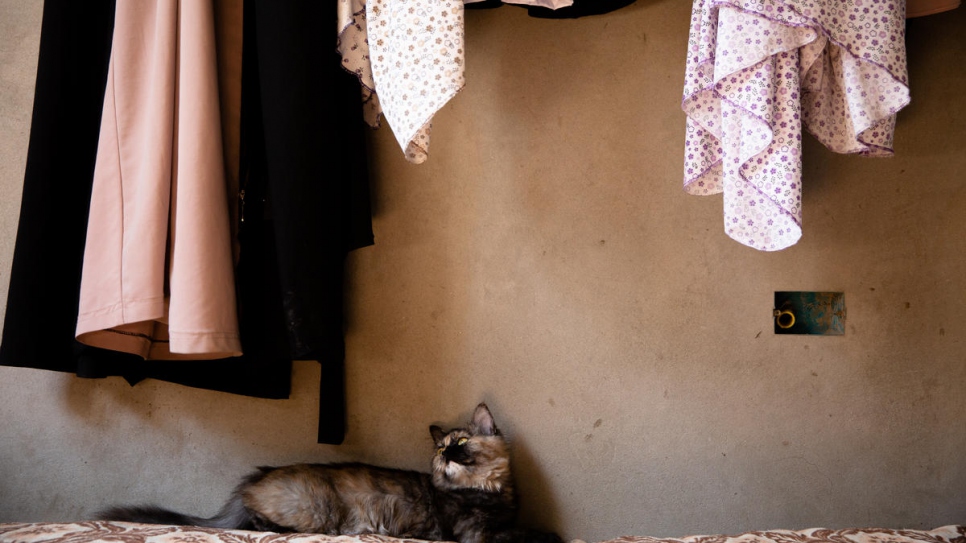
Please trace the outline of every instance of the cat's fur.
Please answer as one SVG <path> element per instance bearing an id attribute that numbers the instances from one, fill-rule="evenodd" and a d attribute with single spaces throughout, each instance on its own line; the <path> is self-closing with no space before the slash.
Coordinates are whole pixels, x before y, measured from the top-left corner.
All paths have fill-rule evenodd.
<path id="1" fill-rule="evenodd" d="M 244 479 L 218 514 L 210 518 L 190 516 L 153 506 L 111 508 L 97 515 L 100 519 L 161 524 L 192 525 L 223 528 L 320 533 L 333 535 L 375 533 L 392 536 L 431 540 L 455 540 L 461 543 L 515 543 L 522 542 L 559 543 L 559 536 L 515 527 L 517 501 L 509 463 L 509 448 L 486 405 L 481 403 L 466 426 L 445 432 L 439 426 L 430 426 L 430 432 L 437 448 L 430 474 L 354 463 L 330 464 L 301 464 L 279 467 L 261 467 Z"/>

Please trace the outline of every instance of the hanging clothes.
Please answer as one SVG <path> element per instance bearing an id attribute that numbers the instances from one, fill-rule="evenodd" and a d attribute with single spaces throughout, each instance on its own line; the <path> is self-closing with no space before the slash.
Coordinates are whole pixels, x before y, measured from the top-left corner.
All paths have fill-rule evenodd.
<path id="1" fill-rule="evenodd" d="M 723 193 L 725 232 L 735 240 L 761 251 L 781 250 L 795 244 L 801 236 L 801 130 L 803 126 L 832 151 L 870 156 L 891 156 L 896 113 L 909 102 L 902 2 L 862 6 L 862 0 L 695 0 L 693 4 L 682 109 L 687 113 L 684 189 L 692 195 Z"/>
<path id="2" fill-rule="evenodd" d="M 339 0 L 337 6 L 337 47 L 343 68 L 357 77 L 361 88 L 361 98 L 363 106 L 363 116 L 366 124 L 373 128 L 378 128 L 381 123 L 382 111 L 373 79 L 368 38 L 368 25 L 366 19 L 366 0 Z"/>
<path id="3" fill-rule="evenodd" d="M 214 359 L 241 355 L 237 318 L 219 103 L 213 3 L 209 1 L 147 0 L 117 3 L 112 51 L 100 130 L 81 285 L 77 340 L 96 347 L 136 354 L 146 359 Z"/>
<path id="4" fill-rule="evenodd" d="M 907 0 L 906 5 L 906 17 L 911 18 L 931 15 L 951 10 L 957 8 L 961 5 L 961 0 Z"/>
<path id="5" fill-rule="evenodd" d="M 86 348 L 74 342 L 81 269 L 98 133 L 111 46 L 115 6 L 113 0 L 103 0 L 79 3 L 68 0 L 49 0 L 44 2 L 37 75 L 19 221 L 10 277 L 0 353 L 0 365 L 30 367 L 97 375 L 101 373 L 92 358 L 131 360 L 135 358 Z"/>
<path id="6" fill-rule="evenodd" d="M 561 8 L 568 7 L 573 5 L 573 0 L 505 0 L 501 3 L 514 4 L 524 6 L 540 7 L 553 10 Z M 464 0 L 464 3 L 468 5 L 488 1 L 486 0 Z"/>
<path id="7" fill-rule="evenodd" d="M 572 19 L 609 13 L 633 4 L 637 0 L 500 0 L 474 0 L 466 2 L 466 7 L 473 9 L 484 9 L 500 7 L 505 4 L 511 4 L 526 8 L 530 17 L 549 19 Z"/>
<path id="8" fill-rule="evenodd" d="M 385 117 L 402 150 L 407 161 L 418 164 L 424 162 L 428 157 L 433 116 L 465 86 L 463 0 L 426 1 L 422 0 L 338 0 L 338 47 L 345 69 L 357 75 L 362 88 L 366 122 L 374 128 L 379 126 L 381 117 Z"/>
<path id="9" fill-rule="evenodd" d="M 245 1 L 245 59 L 261 59 L 262 70 L 248 70 L 245 85 L 239 70 L 231 71 L 241 88 L 219 90 L 242 100 L 222 111 L 241 123 L 242 179 L 253 196 L 245 196 L 245 219 L 237 233 L 238 262 L 235 277 L 242 356 L 213 360 L 144 360 L 140 356 L 83 345 L 74 339 L 89 208 L 82 204 L 91 200 L 97 143 L 111 49 L 115 5 L 113 1 L 46 0 L 44 7 L 38 74 L 22 204 L 0 351 L 0 365 L 70 372 L 83 377 L 124 376 L 132 385 L 148 377 L 200 388 L 266 398 L 288 398 L 293 358 L 321 360 L 323 381 L 319 440 L 330 443 L 341 442 L 345 431 L 342 320 L 342 266 L 347 249 L 372 243 L 365 137 L 356 78 L 342 70 L 338 55 L 316 29 L 332 12 L 306 2 L 284 7 L 265 4 L 256 47 L 254 3 Z M 220 11 L 238 0 L 218 0 L 219 35 L 239 39 L 241 16 Z M 260 93 L 264 86 L 265 96 L 277 102 L 266 106 L 263 130 Z M 243 60 L 230 46 L 218 55 Z M 227 171 L 238 152 L 226 150 Z M 259 114 L 239 115 L 239 107 Z M 222 133 L 232 132 L 225 122 Z"/>
<path id="10" fill-rule="evenodd" d="M 243 36 L 244 26 L 243 22 L 244 6 L 243 0 L 214 0 L 217 61 L 217 72 L 224 166 L 229 206 L 233 260 L 237 264 L 240 254 L 240 247 L 238 242 L 240 174 L 240 138 Z"/>
<path id="11" fill-rule="evenodd" d="M 82 265 L 98 138 L 112 42 L 115 5 L 113 0 L 96 0 L 80 3 L 69 0 L 45 0 L 44 5 L 34 103 L 18 231 L 14 251 L 0 352 L 0 365 L 76 373 L 79 377 L 96 378 L 121 375 L 132 385 L 148 377 L 195 387 L 266 398 L 287 398 L 290 392 L 291 360 L 270 360 L 250 346 L 248 356 L 204 362 L 144 361 L 140 356 L 83 345 L 75 340 Z"/>
<path id="12" fill-rule="evenodd" d="M 279 286 L 269 293 L 281 309 L 276 313 L 285 335 L 285 355 L 296 360 L 318 360 L 322 367 L 320 400 L 319 443 L 341 443 L 345 433 L 343 296 L 345 257 L 350 250 L 373 244 L 365 137 L 358 79 L 343 69 L 330 33 L 318 31 L 332 15 L 331 7 L 315 1 L 279 2 L 272 0 L 246 0 L 242 87 L 242 185 L 241 266 L 257 266 L 270 261 Z M 240 304 L 243 322 L 251 312 L 243 300 Z M 242 292 L 257 286 L 242 279 Z"/>
<path id="13" fill-rule="evenodd" d="M 408 162 L 419 164 L 428 159 L 432 120 L 435 114 L 465 86 L 464 8 L 492 8 L 502 6 L 505 2 L 492 0 L 446 0 L 433 2 L 388 0 L 339 0 L 337 22 L 338 46 L 344 68 L 357 76 L 361 85 L 365 121 L 373 128 L 378 128 L 384 115 Z M 526 7 L 530 16 L 544 18 L 575 18 L 606 13 L 628 6 L 636 0 L 508 0 L 510 4 Z"/>

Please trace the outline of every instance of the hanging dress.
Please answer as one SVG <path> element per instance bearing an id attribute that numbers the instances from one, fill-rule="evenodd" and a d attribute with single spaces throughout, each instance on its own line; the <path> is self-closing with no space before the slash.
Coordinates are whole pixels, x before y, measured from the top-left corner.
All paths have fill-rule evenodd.
<path id="1" fill-rule="evenodd" d="M 682 108 L 687 113 L 684 188 L 693 195 L 723 194 L 725 233 L 744 245 L 763 251 L 780 250 L 794 245 L 802 236 L 802 128 L 806 129 L 833 152 L 877 156 L 891 156 L 896 113 L 909 102 L 904 35 L 904 3 L 855 0 L 697 0 L 693 3 Z"/>
<path id="2" fill-rule="evenodd" d="M 213 2 L 192 0 L 143 0 L 117 3 L 112 51 L 99 138 L 82 278 L 77 333 L 80 343 L 135 354 L 147 359 L 210 359 L 241 355 L 236 309 L 230 227 L 224 170 L 216 60 Z"/>

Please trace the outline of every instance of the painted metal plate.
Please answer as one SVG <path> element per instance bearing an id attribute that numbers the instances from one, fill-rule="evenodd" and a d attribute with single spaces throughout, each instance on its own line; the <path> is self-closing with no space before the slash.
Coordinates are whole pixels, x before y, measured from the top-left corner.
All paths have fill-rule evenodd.
<path id="1" fill-rule="evenodd" d="M 843 292 L 776 291 L 774 297 L 774 333 L 779 334 L 844 335 L 846 312 Z"/>

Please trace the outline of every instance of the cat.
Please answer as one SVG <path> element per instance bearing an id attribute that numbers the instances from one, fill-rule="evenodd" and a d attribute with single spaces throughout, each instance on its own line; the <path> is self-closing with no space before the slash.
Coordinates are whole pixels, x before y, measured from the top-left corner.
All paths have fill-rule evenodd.
<path id="1" fill-rule="evenodd" d="M 562 543 L 556 534 L 516 526 L 517 498 L 510 467 L 509 447 L 485 403 L 479 403 L 466 426 L 446 431 L 435 425 L 429 427 L 436 449 L 430 474 L 358 463 L 300 464 L 278 467 L 261 467 L 243 479 L 219 513 L 211 518 L 191 516 L 153 506 L 115 507 L 97 514 L 98 519 L 146 523 L 188 525 L 230 529 L 351 535 L 374 533 L 397 537 L 466 543 Z"/>

